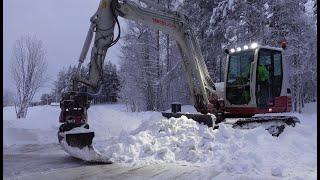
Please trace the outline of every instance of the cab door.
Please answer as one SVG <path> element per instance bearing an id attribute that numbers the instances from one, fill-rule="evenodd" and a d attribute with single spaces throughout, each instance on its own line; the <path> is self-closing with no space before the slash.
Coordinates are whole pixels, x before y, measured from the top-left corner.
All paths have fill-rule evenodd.
<path id="1" fill-rule="evenodd" d="M 260 108 L 266 108 L 274 106 L 275 98 L 280 96 L 282 83 L 283 74 L 282 65 L 282 55 L 281 51 L 268 49 L 260 49 L 258 53 L 258 57 L 256 83 L 256 97 L 257 107 Z"/>

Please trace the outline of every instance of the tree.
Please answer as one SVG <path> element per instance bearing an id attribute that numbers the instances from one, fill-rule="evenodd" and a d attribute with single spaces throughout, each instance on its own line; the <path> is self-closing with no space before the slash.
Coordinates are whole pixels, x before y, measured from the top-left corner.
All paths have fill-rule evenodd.
<path id="1" fill-rule="evenodd" d="M 3 93 L 3 107 L 7 106 L 11 106 L 14 105 L 14 93 L 8 90 L 4 90 Z"/>
<path id="2" fill-rule="evenodd" d="M 27 35 L 22 37 L 16 41 L 13 47 L 13 57 L 11 65 L 11 72 L 13 79 L 14 84 L 16 88 L 16 98 L 15 105 L 17 118 L 26 118 L 28 108 L 34 96 L 37 91 L 44 83 L 46 79 L 46 71 L 47 67 L 46 58 L 46 51 L 41 40 L 39 40 L 34 36 L 32 37 Z"/>
<path id="3" fill-rule="evenodd" d="M 309 92 L 317 90 L 311 86 L 316 87 L 316 80 L 313 78 L 316 77 L 316 72 L 315 68 L 316 64 L 316 38 L 316 29 L 312 19 L 306 13 L 305 6 L 306 0 L 302 1 L 290 0 L 278 0 L 276 1 L 270 1 L 269 3 L 271 14 L 272 14 L 269 19 L 270 23 L 267 31 L 271 32 L 269 39 L 273 40 L 277 43 L 281 40 L 285 40 L 288 44 L 288 48 L 286 49 L 285 54 L 289 67 L 289 81 L 292 90 L 293 106 L 294 111 L 302 112 L 303 101 L 309 99 L 307 94 L 314 94 L 314 92 Z M 310 78 L 303 78 L 311 74 Z M 304 87 L 312 87 L 309 89 L 304 89 Z"/>
<path id="4" fill-rule="evenodd" d="M 53 101 L 52 95 L 48 94 L 42 94 L 40 99 L 41 101 L 41 105 L 49 105 L 52 103 L 50 102 L 54 102 Z"/>
<path id="5" fill-rule="evenodd" d="M 101 91 L 99 95 L 93 98 L 93 103 L 98 103 L 113 102 L 117 102 L 118 98 L 118 92 L 120 88 L 119 85 L 120 87 L 119 79 L 117 73 L 116 66 L 109 61 L 110 62 L 106 62 L 103 67 L 103 81 L 101 85 Z"/>
<path id="6" fill-rule="evenodd" d="M 155 42 L 149 29 L 142 25 L 137 23 L 129 22 L 129 26 L 128 33 L 124 36 L 125 42 L 122 48 L 121 67 L 120 72 L 120 76 L 122 87 L 120 96 L 125 103 L 130 106 L 132 111 L 147 110 L 152 110 L 156 107 L 155 102 L 155 81 L 157 76 L 156 59 L 156 53 L 157 55 L 155 44 L 151 42 Z"/>
<path id="7" fill-rule="evenodd" d="M 184 103 L 190 101 L 190 94 L 185 73 L 183 69 L 182 69 L 181 56 L 175 43 L 171 39 L 171 43 L 160 32 L 160 42 L 166 42 L 164 43 L 160 43 L 160 51 L 162 55 L 164 54 L 167 56 L 160 56 L 159 63 L 157 56 L 159 52 L 157 45 L 157 32 L 138 23 L 130 22 L 129 23 L 127 34 L 123 38 L 122 53 L 120 67 L 121 90 L 120 95 L 121 100 L 129 106 L 132 111 L 151 110 L 164 110 L 170 107 L 170 102 L 177 101 Z M 163 46 L 166 44 L 169 45 L 170 53 L 168 53 L 168 48 Z M 170 62 L 169 58 L 175 61 Z"/>
<path id="8" fill-rule="evenodd" d="M 63 69 L 59 71 L 57 76 L 57 80 L 53 82 L 53 88 L 51 93 L 53 98 L 55 102 L 59 102 L 61 98 L 61 96 L 64 90 L 66 89 L 68 82 L 67 74 L 65 69 Z"/>

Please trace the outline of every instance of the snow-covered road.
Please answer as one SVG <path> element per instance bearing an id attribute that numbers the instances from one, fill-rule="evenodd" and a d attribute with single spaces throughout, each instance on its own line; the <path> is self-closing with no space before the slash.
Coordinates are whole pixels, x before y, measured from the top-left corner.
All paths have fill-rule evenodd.
<path id="1" fill-rule="evenodd" d="M 89 110 L 89 125 L 95 132 L 94 145 L 101 153 L 113 159 L 116 163 L 111 165 L 91 164 L 72 158 L 62 150 L 57 143 L 58 117 L 60 111 L 59 107 L 45 106 L 31 107 L 27 119 L 15 119 L 14 107 L 3 108 L 4 116 L 3 122 L 4 126 L 4 179 L 138 179 L 213 179 L 263 179 L 316 179 L 317 169 L 316 155 L 317 141 L 316 103 L 307 104 L 302 114 L 286 113 L 298 117 L 302 122 L 295 127 L 289 127 L 277 138 L 273 137 L 262 128 L 258 128 L 246 130 L 233 129 L 227 125 L 221 125 L 218 130 L 213 130 L 185 118 L 173 118 L 168 120 L 162 117 L 159 112 L 141 112 L 137 113 L 127 112 L 125 106 L 116 104 L 92 106 Z M 194 108 L 190 106 L 183 106 L 182 112 L 194 112 Z"/>
<path id="2" fill-rule="evenodd" d="M 177 163 L 155 164 L 151 165 L 127 166 L 120 164 L 114 164 L 110 165 L 86 163 L 86 162 L 73 158 L 64 153 L 59 145 L 54 143 L 52 144 L 40 145 L 34 144 L 24 145 L 17 147 L 13 146 L 5 149 L 3 160 L 4 164 L 4 179 L 29 179 L 31 180 L 38 179 L 113 179 L 188 179 L 191 177 L 194 179 L 210 179 L 222 173 L 214 170 L 212 167 Z M 200 178 L 200 173 L 203 176 Z"/>

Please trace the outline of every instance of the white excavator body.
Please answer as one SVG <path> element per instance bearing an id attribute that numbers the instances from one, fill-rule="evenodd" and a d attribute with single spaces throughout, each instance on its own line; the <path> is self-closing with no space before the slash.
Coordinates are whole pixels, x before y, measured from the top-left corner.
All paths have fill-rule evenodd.
<path id="1" fill-rule="evenodd" d="M 60 120 L 61 125 L 59 129 L 58 136 L 61 146 L 71 155 L 86 161 L 98 161 L 103 158 L 103 162 L 111 163 L 106 157 L 102 158 L 92 145 L 92 140 L 95 133 L 89 129 L 87 111 L 90 105 L 90 99 L 95 95 L 79 89 L 78 82 L 96 91 L 101 90 L 103 65 L 108 49 L 120 39 L 120 26 L 117 16 L 142 23 L 147 26 L 170 35 L 175 39 L 182 56 L 182 64 L 187 76 L 187 79 L 196 110 L 203 114 L 184 114 L 180 112 L 162 113 L 163 117 L 179 117 L 184 115 L 200 123 L 204 123 L 210 127 L 218 128 L 219 123 L 225 123 L 224 119 L 228 117 L 241 117 L 238 121 L 233 122 L 233 127 L 247 128 L 252 123 L 271 124 L 265 127 L 272 135 L 277 136 L 282 132 L 285 126 L 290 125 L 294 126 L 298 119 L 294 117 L 278 116 L 269 116 L 257 118 L 251 116 L 258 113 L 279 112 L 286 112 L 291 110 L 291 99 L 285 73 L 286 67 L 283 58 L 283 49 L 260 46 L 248 48 L 226 51 L 228 55 L 224 86 L 218 88 L 223 90 L 218 92 L 209 74 L 198 43 L 194 34 L 192 26 L 186 16 L 178 12 L 167 9 L 148 0 L 140 0 L 148 6 L 143 7 L 131 1 L 121 0 L 101 0 L 98 10 L 90 19 L 91 23 L 79 60 L 78 72 L 74 79 L 74 90 L 64 94 L 60 104 L 61 109 Z M 92 40 L 93 44 L 91 52 L 89 73 L 88 78 L 84 78 L 79 75 L 81 66 L 86 57 Z M 272 66 L 267 72 L 271 77 L 262 84 L 259 79 L 259 66 L 262 61 L 267 63 L 262 64 Z M 88 150 L 94 154 L 93 159 L 84 158 L 74 155 L 78 149 Z M 116 23 L 119 29 L 119 34 L 115 38 L 113 33 Z M 259 92 L 267 86 L 270 91 Z M 280 71 L 276 67 L 280 63 Z M 73 131 L 78 127 L 79 131 Z M 69 147 L 79 148 L 75 150 Z M 250 117 L 244 119 L 242 117 Z M 273 126 L 271 122 L 275 122 Z"/>

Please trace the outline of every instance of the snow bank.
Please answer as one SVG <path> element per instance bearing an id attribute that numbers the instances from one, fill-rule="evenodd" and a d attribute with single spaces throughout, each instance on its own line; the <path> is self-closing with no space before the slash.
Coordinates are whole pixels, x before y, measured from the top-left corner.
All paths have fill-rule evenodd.
<path id="1" fill-rule="evenodd" d="M 24 119 L 17 119 L 15 113 L 14 107 L 3 107 L 4 143 L 5 147 L 13 145 L 34 144 L 41 144 L 58 143 L 57 133 L 60 125 L 59 121 L 60 107 L 47 105 L 45 106 L 35 106 L 28 109 L 27 117 Z M 137 113 L 127 112 L 125 105 L 119 104 L 105 104 L 103 105 L 92 105 L 88 111 L 88 116 L 90 128 L 95 131 L 95 135 L 94 142 L 100 142 L 98 140 L 120 135 L 118 134 L 123 130 L 130 131 L 138 127 L 141 122 L 144 119 L 152 115 L 152 112 L 145 112 Z"/>
<path id="2" fill-rule="evenodd" d="M 316 170 L 317 166 L 316 161 L 317 156 L 316 153 L 316 113 L 309 114 L 296 115 L 301 119 L 301 124 L 297 124 L 296 127 L 287 127 L 283 133 L 277 138 L 272 136 L 262 127 L 246 130 L 234 129 L 229 125 L 222 124 L 218 130 L 214 130 L 185 117 L 168 119 L 156 116 L 152 117 L 143 123 L 135 130 L 129 133 L 125 132 L 121 133 L 120 136 L 109 140 L 104 145 L 103 153 L 114 161 L 118 162 L 127 163 L 131 165 L 164 162 L 183 162 L 207 164 L 217 166 L 218 169 L 232 175 L 244 174 L 258 177 L 262 174 L 267 177 L 307 177 L 307 179 L 312 179 L 316 177 Z"/>
<path id="3" fill-rule="evenodd" d="M 24 119 L 17 119 L 15 113 L 14 107 L 3 107 L 3 123 L 4 129 L 3 127 L 4 146 L 18 145 L 25 144 L 35 144 L 39 143 L 43 144 L 57 142 L 57 131 L 59 126 L 58 119 L 60 112 L 60 108 L 47 105 L 48 106 L 41 106 L 29 107 L 27 117 Z"/>
<path id="4" fill-rule="evenodd" d="M 143 123 L 135 130 L 128 134 L 124 132 L 117 138 L 110 142 L 110 146 L 104 150 L 108 157 L 112 157 L 114 161 L 131 163 L 137 161 L 141 162 L 156 161 L 161 161 L 170 162 L 182 160 L 186 160 L 191 162 L 195 162 L 205 159 L 201 159 L 201 147 L 208 142 L 214 140 L 211 134 L 212 129 L 207 128 L 205 125 L 199 125 L 194 121 L 184 116 L 180 118 L 170 118 L 169 120 L 164 118 L 158 119 L 158 117 Z"/>
<path id="5" fill-rule="evenodd" d="M 141 123 L 143 121 L 151 116 L 155 114 L 161 114 L 158 112 L 131 112 L 126 109 L 126 106 L 122 104 L 103 104 L 101 105 L 97 105 L 91 106 L 88 110 L 88 118 L 89 124 L 91 129 L 95 131 L 95 136 L 94 141 L 98 141 L 102 140 L 103 141 L 107 138 L 113 137 L 119 135 L 121 131 L 126 131 L 130 132 L 132 130 L 136 129 Z"/>

